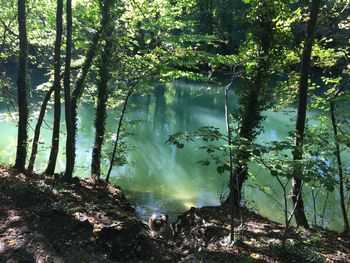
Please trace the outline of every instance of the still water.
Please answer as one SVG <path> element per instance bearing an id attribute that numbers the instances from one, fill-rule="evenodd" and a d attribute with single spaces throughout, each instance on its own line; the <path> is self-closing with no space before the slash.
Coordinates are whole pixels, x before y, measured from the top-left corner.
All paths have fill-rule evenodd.
<path id="1" fill-rule="evenodd" d="M 128 108 L 126 120 L 138 120 L 137 124 L 131 126 L 127 129 L 130 134 L 127 138 L 127 142 L 132 148 L 127 158 L 129 163 L 121 167 L 115 167 L 112 172 L 112 181 L 121 186 L 140 217 L 145 220 L 154 212 L 168 212 L 172 220 L 179 214 L 193 206 L 199 207 L 204 206 L 219 205 L 221 195 L 226 193 L 227 175 L 218 175 L 214 166 L 201 166 L 198 162 L 206 157 L 205 153 L 198 150 L 199 143 L 195 142 L 187 143 L 182 150 L 165 143 L 169 135 L 178 131 L 194 131 L 201 126 L 214 126 L 220 128 L 224 133 L 225 127 L 223 88 L 204 85 L 177 82 L 160 87 L 156 87 L 149 95 L 142 96 L 135 94 L 132 99 L 134 107 Z M 255 175 L 255 179 L 248 181 L 243 194 L 247 205 L 255 209 L 264 216 L 276 221 L 283 222 L 282 191 L 277 182 L 264 170 L 252 163 L 249 170 Z M 94 136 L 93 122 L 94 116 L 94 109 L 92 105 L 82 105 L 79 110 L 79 131 L 77 139 L 77 164 L 74 175 L 81 177 L 89 177 L 91 154 Z M 0 106 L 0 163 L 14 163 L 17 130 L 14 115 L 10 116 L 4 105 Z M 294 126 L 291 120 L 295 115 L 294 109 L 287 112 L 265 112 L 264 131 L 258 138 L 260 142 L 284 139 L 289 131 L 293 130 Z M 49 153 L 53 110 L 47 112 L 46 121 L 42 130 L 40 144 L 35 170 L 41 172 L 45 169 Z M 324 226 L 341 231 L 342 225 L 338 194 L 332 193 L 328 199 L 325 214 Z M 110 109 L 107 121 L 108 139 L 116 132 L 119 113 Z M 65 127 L 61 124 L 62 137 L 57 167 L 57 171 L 64 171 L 65 158 L 64 153 L 64 139 Z M 107 171 L 108 160 L 113 146 L 112 140 L 107 140 L 104 146 L 103 172 Z M 305 193 L 306 210 L 312 224 L 313 222 L 313 209 L 310 189 L 306 188 Z M 321 224 L 320 214 L 322 213 L 326 195 L 320 191 L 317 200 L 317 225 Z M 267 186 L 268 193 L 257 189 L 254 185 Z M 344 163 L 349 167 L 350 157 L 344 153 Z M 36 126 L 34 120 L 30 127 Z M 233 105 L 236 100 L 232 97 Z"/>

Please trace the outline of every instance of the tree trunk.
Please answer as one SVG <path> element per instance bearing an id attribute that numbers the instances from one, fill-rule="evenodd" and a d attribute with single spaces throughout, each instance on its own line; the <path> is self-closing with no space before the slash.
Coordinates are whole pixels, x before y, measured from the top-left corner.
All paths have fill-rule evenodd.
<path id="1" fill-rule="evenodd" d="M 230 192 L 230 223 L 231 227 L 230 228 L 230 240 L 231 242 L 235 242 L 236 240 L 234 228 L 235 218 L 234 219 L 235 213 L 234 214 L 235 208 L 235 195 L 231 193 L 235 192 L 234 191 L 234 185 L 233 183 L 234 179 L 233 158 L 232 150 L 229 146 L 228 154 L 229 170 L 229 178 L 230 184 L 229 182 Z M 230 146 L 233 144 L 232 139 L 232 132 L 230 119 L 229 112 L 229 90 L 232 84 L 233 80 L 225 87 L 224 93 L 225 91 L 225 113 L 226 129 L 228 141 L 228 145 Z"/>
<path id="2" fill-rule="evenodd" d="M 54 57 L 54 85 L 53 83 L 54 89 L 54 121 L 52 139 L 52 144 L 49 158 L 48 165 L 45 172 L 48 175 L 52 175 L 54 174 L 57 158 L 59 147 L 59 139 L 60 125 L 61 109 L 60 98 L 61 86 L 60 79 L 61 81 L 60 70 L 61 63 L 60 60 L 61 53 L 62 31 L 62 26 L 63 4 L 63 0 L 57 0 L 56 26 L 56 35 Z"/>
<path id="3" fill-rule="evenodd" d="M 40 131 L 44 118 L 48 102 L 50 100 L 51 96 L 54 91 L 54 87 L 53 85 L 47 93 L 42 103 L 37 123 L 35 127 L 31 154 L 28 166 L 27 171 L 29 174 L 33 172 L 33 169 L 37 153 L 39 139 L 40 137 Z"/>
<path id="4" fill-rule="evenodd" d="M 95 140 L 93 148 L 92 157 L 91 171 L 92 175 L 97 176 L 97 178 L 100 178 L 101 172 L 101 154 L 102 146 L 104 138 L 105 130 L 105 121 L 107 117 L 106 109 L 108 96 L 108 89 L 107 91 L 109 78 L 108 67 L 108 62 L 110 55 L 110 46 L 106 43 L 104 46 L 104 50 L 102 54 L 99 69 L 99 82 L 97 86 L 98 90 L 98 96 L 97 100 L 98 100 L 97 104 L 95 122 Z"/>
<path id="5" fill-rule="evenodd" d="M 26 26 L 26 6 L 25 8 L 26 0 L 18 0 L 18 17 L 19 39 L 20 50 L 19 51 L 19 60 L 17 80 L 18 102 L 19 115 L 18 128 L 17 146 L 16 159 L 14 167 L 18 170 L 23 172 L 25 169 L 25 165 L 27 153 L 27 142 L 28 136 L 27 132 L 28 118 L 28 112 L 27 89 L 27 69 L 28 47 L 27 35 Z"/>
<path id="6" fill-rule="evenodd" d="M 101 153 L 105 132 L 105 123 L 107 116 L 106 108 L 107 104 L 108 94 L 108 82 L 110 78 L 109 70 L 112 53 L 113 39 L 112 35 L 113 33 L 113 29 L 111 13 L 111 7 L 114 0 L 105 0 L 103 7 L 103 15 L 106 19 L 105 22 L 106 28 L 103 33 L 104 44 L 101 55 L 98 70 L 98 81 L 97 86 L 98 92 L 96 113 L 95 120 L 95 140 L 93 148 L 92 155 L 91 174 L 99 179 L 101 174 Z"/>
<path id="7" fill-rule="evenodd" d="M 306 34 L 301 65 L 301 76 L 299 86 L 299 101 L 296 126 L 296 135 L 295 148 L 293 154 L 293 160 L 297 161 L 302 159 L 303 146 L 303 142 L 306 118 L 307 102 L 307 97 L 308 83 L 311 61 L 312 46 L 315 32 L 317 18 L 321 0 L 313 0 L 312 3 L 310 13 L 310 18 L 307 25 L 307 32 Z M 295 213 L 295 217 L 297 225 L 309 228 L 309 225 L 305 214 L 302 194 L 297 200 L 297 197 L 302 190 L 302 169 L 299 165 L 295 165 L 293 173 L 292 186 L 292 195 L 293 203 L 296 208 Z"/>
<path id="8" fill-rule="evenodd" d="M 293 177 L 292 180 L 292 197 L 293 203 L 296 209 L 295 212 L 295 216 L 296 222 L 298 226 L 303 226 L 303 227 L 308 229 L 309 227 L 309 225 L 305 214 L 303 201 L 301 197 L 300 197 L 298 201 L 296 197 L 302 190 L 302 186 L 301 188 L 302 182 L 303 181 L 295 177 Z"/>
<path id="9" fill-rule="evenodd" d="M 97 50 L 98 44 L 101 34 L 101 29 L 93 35 L 92 41 L 88 50 L 86 56 L 82 69 L 75 84 L 75 87 L 72 93 L 71 104 L 72 134 L 67 133 L 67 140 L 70 140 L 72 143 L 71 148 L 72 154 L 71 159 L 73 169 L 75 165 L 76 149 L 76 137 L 78 122 L 77 112 L 80 99 L 83 93 L 85 86 L 85 81 L 88 73 L 90 69 Z"/>
<path id="10" fill-rule="evenodd" d="M 72 36 L 72 0 L 67 0 L 66 4 L 67 26 L 66 51 L 64 81 L 64 86 L 65 108 L 65 114 L 67 134 L 66 141 L 66 164 L 65 179 L 71 179 L 72 177 L 74 167 L 73 158 L 74 160 L 73 143 L 73 125 L 71 103 L 70 79 L 71 63 Z"/>
<path id="11" fill-rule="evenodd" d="M 268 1 L 260 1 L 257 7 L 259 10 L 254 27 L 250 29 L 260 50 L 259 53 L 255 59 L 256 63 L 256 69 L 254 70 L 254 74 L 247 76 L 246 83 L 240 87 L 239 100 L 240 107 L 239 112 L 240 118 L 238 139 L 243 138 L 249 142 L 253 142 L 260 131 L 261 123 L 262 119 L 261 112 L 267 108 L 266 95 L 268 86 L 269 76 L 268 72 L 270 67 L 269 55 L 271 48 L 271 44 L 273 40 L 274 34 L 273 30 L 274 26 L 273 17 L 274 19 L 274 5 L 273 1 Z M 225 203 L 232 199 L 236 208 L 240 207 L 243 185 L 248 176 L 248 164 L 249 152 L 245 150 L 239 150 L 234 161 L 236 164 L 233 175 L 230 180 L 230 194 Z"/>
<path id="12" fill-rule="evenodd" d="M 91 174 L 99 179 L 101 174 L 101 154 L 102 146 L 104 138 L 105 130 L 105 121 L 107 117 L 106 108 L 108 93 L 107 89 L 109 76 L 107 78 L 108 72 L 107 61 L 104 59 L 102 59 L 99 71 L 100 78 L 98 86 L 98 99 L 96 111 L 95 124 L 95 140 L 93 148 L 92 155 Z M 107 44 L 104 47 L 105 50 L 108 50 Z M 110 53 L 108 52 L 102 52 L 105 53 Z"/>
<path id="13" fill-rule="evenodd" d="M 125 98 L 121 114 L 119 118 L 117 133 L 113 150 L 110 162 L 110 164 L 106 178 L 107 183 L 109 180 L 115 158 L 115 157 L 119 142 L 121 130 L 124 117 L 127 107 L 130 96 L 132 95 L 135 89 L 135 87 L 131 87 Z"/>
<path id="14" fill-rule="evenodd" d="M 333 130 L 335 143 L 335 153 L 337 161 L 339 178 L 339 183 L 340 203 L 341 207 L 343 216 L 344 224 L 344 231 L 345 233 L 349 233 L 350 231 L 346 208 L 345 206 L 344 187 L 344 180 L 343 167 L 340 152 L 340 148 L 339 144 L 337 140 L 338 131 L 337 130 L 337 121 L 335 116 L 334 101 L 335 100 L 331 100 L 330 103 L 330 111 Z"/>
<path id="15" fill-rule="evenodd" d="M 75 87 L 72 93 L 71 106 L 71 113 L 73 125 L 72 130 L 72 134 L 67 134 L 67 138 L 70 135 L 72 143 L 72 163 L 73 169 L 75 164 L 76 150 L 76 137 L 78 120 L 77 115 L 77 111 L 80 99 L 83 93 L 85 86 L 85 81 L 88 73 L 91 67 L 93 60 L 96 55 L 99 41 L 104 30 L 107 25 L 108 20 L 105 14 L 107 13 L 103 11 L 107 8 L 111 1 L 107 1 L 103 6 L 101 4 L 101 17 L 100 26 L 99 30 L 94 33 L 93 37 L 86 55 L 85 60 L 80 73 L 75 84 Z"/>

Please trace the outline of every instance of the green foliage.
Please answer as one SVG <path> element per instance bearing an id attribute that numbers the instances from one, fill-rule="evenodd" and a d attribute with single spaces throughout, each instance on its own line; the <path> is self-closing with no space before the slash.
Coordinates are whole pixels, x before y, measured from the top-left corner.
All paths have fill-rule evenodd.
<path id="1" fill-rule="evenodd" d="M 229 171 L 229 165 L 226 163 L 228 151 L 231 146 L 225 145 L 220 144 L 227 141 L 227 137 L 217 128 L 210 126 L 205 126 L 207 127 L 202 127 L 192 133 L 186 132 L 178 132 L 169 136 L 166 143 L 174 145 L 181 150 L 185 145 L 185 143 L 191 142 L 195 142 L 199 144 L 196 150 L 204 151 L 208 157 L 204 159 L 197 162 L 202 165 L 207 166 L 213 163 L 216 165 L 216 169 L 219 174 L 223 174 L 224 172 Z"/>
<path id="2" fill-rule="evenodd" d="M 272 81 L 273 77 L 283 73 L 283 68 L 286 55 L 285 51 L 288 40 L 288 33 L 277 25 L 277 21 L 283 14 L 289 10 L 288 5 L 278 1 L 249 1 L 250 5 L 250 9 L 248 15 L 252 21 L 244 43 L 240 47 L 239 53 L 236 64 L 238 68 L 236 75 L 242 80 L 236 92 L 239 97 L 239 109 L 238 119 L 240 127 L 240 136 L 252 142 L 261 131 L 261 124 L 264 119 L 261 113 L 265 110 L 271 107 L 274 102 L 272 97 L 273 87 Z"/>
<path id="3" fill-rule="evenodd" d="M 252 157 L 261 167 L 265 169 L 267 168 L 273 177 L 280 177 L 290 179 L 292 178 L 293 174 L 292 172 L 295 166 L 302 167 L 302 173 L 299 174 L 299 179 L 304 180 L 306 185 L 316 186 L 317 185 L 321 185 L 329 191 L 333 191 L 337 182 L 334 177 L 332 168 L 330 165 L 332 156 L 332 152 L 329 150 L 326 152 L 321 152 L 329 148 L 329 142 L 324 139 L 329 134 L 324 134 L 325 137 L 319 135 L 319 127 L 317 127 L 318 136 L 315 137 L 316 129 L 308 131 L 303 149 L 303 160 L 292 160 L 291 155 L 295 148 L 292 138 L 295 136 L 290 133 L 290 140 L 286 141 L 274 141 L 268 142 L 264 145 L 254 145 L 255 150 L 252 151 Z"/>
<path id="4" fill-rule="evenodd" d="M 303 243 L 306 245 L 313 245 L 318 244 L 322 241 L 322 237 L 321 233 L 318 232 L 314 234 L 309 238 L 305 240 L 303 240 Z"/>

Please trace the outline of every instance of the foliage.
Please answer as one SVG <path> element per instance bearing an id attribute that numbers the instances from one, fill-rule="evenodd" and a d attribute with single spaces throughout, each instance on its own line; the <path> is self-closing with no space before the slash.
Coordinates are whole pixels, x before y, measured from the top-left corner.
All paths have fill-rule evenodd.
<path id="1" fill-rule="evenodd" d="M 335 186 L 336 182 L 333 176 L 333 171 L 330 165 L 330 160 L 326 158 L 331 156 L 329 150 L 326 155 L 320 149 L 326 149 L 329 142 L 322 137 L 313 136 L 315 134 L 311 131 L 306 136 L 306 142 L 304 146 L 303 160 L 291 160 L 291 154 L 295 147 L 292 139 L 294 135 L 290 134 L 290 140 L 286 141 L 275 141 L 267 142 L 266 145 L 255 145 L 254 150 L 252 152 L 254 160 L 261 166 L 268 169 L 272 176 L 278 176 L 290 179 L 292 178 L 292 171 L 295 166 L 299 166 L 302 167 L 302 172 L 299 176 L 299 179 L 305 181 L 306 185 L 310 185 L 315 186 L 319 184 L 326 188 L 329 191 L 333 191 Z"/>

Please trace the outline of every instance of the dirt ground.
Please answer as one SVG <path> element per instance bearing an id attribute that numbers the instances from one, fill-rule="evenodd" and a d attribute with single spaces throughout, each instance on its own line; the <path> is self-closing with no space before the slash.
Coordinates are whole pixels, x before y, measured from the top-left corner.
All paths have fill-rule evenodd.
<path id="1" fill-rule="evenodd" d="M 242 210 L 243 226 L 241 224 L 239 215 L 235 218 L 238 241 L 232 245 L 230 241 L 230 220 L 228 207 L 214 207 L 192 208 L 181 215 L 160 234 L 153 234 L 146 224 L 137 218 L 135 211 L 125 198 L 120 188 L 111 184 L 100 183 L 93 179 L 75 180 L 69 183 L 58 179 L 42 178 L 38 175 L 26 176 L 10 169 L 0 168 L 0 262 L 122 262 L 350 262 L 350 239 L 335 232 L 323 230 L 313 230 L 309 231 L 293 228 L 288 233 L 288 241 L 285 249 L 281 249 L 281 240 L 283 233 L 283 226 L 268 220 L 248 210 Z"/>

